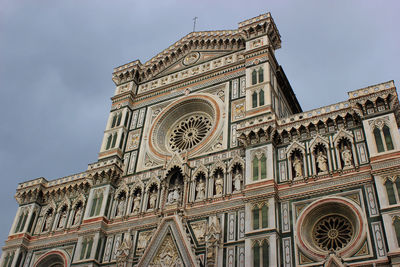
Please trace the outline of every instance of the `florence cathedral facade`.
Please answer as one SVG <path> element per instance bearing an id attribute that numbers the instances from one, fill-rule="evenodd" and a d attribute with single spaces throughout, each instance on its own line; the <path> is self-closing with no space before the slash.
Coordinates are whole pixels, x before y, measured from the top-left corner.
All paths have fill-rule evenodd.
<path id="1" fill-rule="evenodd" d="M 400 169 L 399 102 L 394 82 L 390 81 L 351 91 L 344 101 L 304 112 L 274 54 L 281 46 L 280 34 L 271 15 L 267 13 L 239 23 L 236 30 L 192 32 L 143 64 L 138 60 L 115 68 L 112 77 L 116 87 L 97 162 L 90 164 L 84 172 L 49 181 L 42 177 L 19 184 L 15 197 L 19 206 L 3 250 L 0 267 L 118 266 L 233 266 L 400 266 Z"/>

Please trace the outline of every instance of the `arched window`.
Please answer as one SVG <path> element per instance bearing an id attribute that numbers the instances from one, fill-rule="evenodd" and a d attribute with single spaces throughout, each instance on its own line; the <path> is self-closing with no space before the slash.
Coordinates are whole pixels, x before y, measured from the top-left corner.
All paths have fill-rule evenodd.
<path id="1" fill-rule="evenodd" d="M 253 247 L 253 266 L 255 267 L 259 267 L 260 265 L 260 247 L 258 242 L 256 241 Z"/>
<path id="2" fill-rule="evenodd" d="M 94 195 L 92 202 L 91 210 L 90 212 L 90 216 L 94 216 L 95 214 L 97 204 L 98 200 L 98 196 L 95 192 Z"/>
<path id="3" fill-rule="evenodd" d="M 268 228 L 268 207 L 266 203 L 262 203 L 260 204 L 256 204 L 253 206 L 252 213 L 252 220 L 253 230 L 256 230 L 262 228 Z"/>
<path id="4" fill-rule="evenodd" d="M 388 179 L 385 183 L 386 190 L 390 206 L 391 205 L 396 204 L 395 191 L 393 187 L 393 182 Z"/>
<path id="5" fill-rule="evenodd" d="M 373 132 L 374 134 L 376 144 L 378 152 L 382 152 L 384 151 L 384 147 L 383 144 L 380 130 L 376 127 Z"/>
<path id="6" fill-rule="evenodd" d="M 118 115 L 118 117 L 117 121 L 116 126 L 119 126 L 121 122 L 122 116 L 122 114 L 121 111 Z"/>
<path id="7" fill-rule="evenodd" d="M 117 133 L 114 133 L 112 143 L 111 148 L 114 148 L 116 143 L 117 137 Z"/>
<path id="8" fill-rule="evenodd" d="M 256 108 L 257 106 L 257 92 L 254 91 L 252 95 L 252 108 Z"/>
<path id="9" fill-rule="evenodd" d="M 121 140 L 120 141 L 119 148 L 122 149 L 124 140 L 124 133 L 122 133 Z"/>
<path id="10" fill-rule="evenodd" d="M 80 257 L 81 260 L 90 258 L 93 242 L 93 238 L 84 238 L 82 242 Z"/>
<path id="11" fill-rule="evenodd" d="M 269 265 L 269 246 L 267 240 L 263 240 L 262 242 L 260 241 L 254 241 L 253 250 L 253 266 L 256 267 L 268 267 Z M 260 244 L 261 242 L 261 246 Z"/>
<path id="12" fill-rule="evenodd" d="M 117 114 L 114 114 L 113 116 L 111 128 L 114 128 L 116 125 L 117 118 Z"/>
<path id="13" fill-rule="evenodd" d="M 263 153 L 260 159 L 260 164 L 261 174 L 260 172 L 261 176 L 260 174 L 261 179 L 265 179 L 266 177 L 266 158 L 264 154 Z"/>
<path id="14" fill-rule="evenodd" d="M 259 106 L 263 106 L 265 102 L 264 101 L 264 91 L 262 90 L 260 90 L 259 95 Z"/>
<path id="15" fill-rule="evenodd" d="M 268 267 L 269 265 L 269 247 L 268 243 L 264 240 L 263 244 L 262 245 L 262 262 L 263 260 L 262 265 L 264 267 Z"/>
<path id="16" fill-rule="evenodd" d="M 393 221 L 393 223 L 395 230 L 398 245 L 400 248 L 400 218 L 397 216 L 396 216 Z"/>
<path id="17" fill-rule="evenodd" d="M 22 222 L 24 217 L 24 213 L 21 212 L 20 216 L 19 216 L 17 225 L 15 229 L 15 233 L 19 232 L 21 227 Z"/>
<path id="18" fill-rule="evenodd" d="M 112 139 L 112 135 L 109 135 L 107 138 L 106 150 L 108 150 L 110 148 Z"/>
<path id="19" fill-rule="evenodd" d="M 267 177 L 267 170 L 266 157 L 264 153 L 260 154 L 262 155 L 254 155 L 254 157 L 252 161 L 252 172 L 253 181 L 257 181 L 259 179 L 266 179 Z"/>
<path id="20" fill-rule="evenodd" d="M 258 165 L 259 161 L 258 159 L 255 155 L 252 162 L 253 167 L 252 165 L 253 169 L 252 167 L 253 173 L 253 181 L 255 181 L 259 179 L 258 172 L 259 174 L 259 163 Z"/>
<path id="21" fill-rule="evenodd" d="M 32 228 L 35 220 L 36 218 L 36 212 L 33 212 L 30 223 L 29 223 L 27 231 L 29 233 L 31 233 Z"/>
<path id="22" fill-rule="evenodd" d="M 264 73 L 263 68 L 260 68 L 258 72 L 258 82 L 261 83 L 264 81 Z"/>
<path id="23" fill-rule="evenodd" d="M 90 212 L 90 216 L 96 216 L 100 214 L 100 210 L 102 205 L 103 197 L 103 193 L 101 192 L 96 191 L 95 190 L 94 195 L 92 202 L 91 210 Z"/>
<path id="24" fill-rule="evenodd" d="M 128 110 L 125 115 L 125 117 L 124 126 L 127 127 L 129 116 Z"/>
<path id="25" fill-rule="evenodd" d="M 252 72 L 252 85 L 255 85 L 257 82 L 257 71 L 254 69 Z"/>
<path id="26" fill-rule="evenodd" d="M 394 149 L 392 140 L 389 127 L 386 124 L 382 129 L 386 145 L 387 150 L 392 150 Z"/>

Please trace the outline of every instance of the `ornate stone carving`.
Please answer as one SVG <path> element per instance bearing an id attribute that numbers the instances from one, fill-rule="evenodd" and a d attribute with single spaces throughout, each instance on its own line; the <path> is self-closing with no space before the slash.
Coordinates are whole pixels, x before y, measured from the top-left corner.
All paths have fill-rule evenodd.
<path id="1" fill-rule="evenodd" d="M 125 267 L 127 266 L 127 262 L 129 258 L 130 252 L 132 247 L 131 234 L 131 230 L 127 230 L 129 231 L 125 234 L 123 242 L 121 243 L 117 249 L 116 253 L 117 267 Z"/>
<path id="2" fill-rule="evenodd" d="M 155 230 L 151 230 L 151 231 L 140 232 L 139 235 L 137 246 L 137 250 L 140 252 L 144 250 L 147 246 L 149 242 L 151 239 L 152 235 L 154 231 Z"/>
<path id="3" fill-rule="evenodd" d="M 181 258 L 172 238 L 171 234 L 168 233 L 164 239 L 156 255 L 151 262 L 150 266 L 157 267 L 161 266 L 162 267 L 179 267 L 184 266 Z"/>
<path id="4" fill-rule="evenodd" d="M 208 266 L 216 266 L 217 262 L 217 249 L 221 241 L 221 236 L 222 230 L 220 225 L 219 218 L 218 219 L 215 215 L 209 217 L 209 224 L 206 230 L 205 236 L 206 235 L 207 261 Z"/>
<path id="5" fill-rule="evenodd" d="M 205 241 L 205 235 L 207 228 L 207 221 L 203 220 L 205 221 L 200 221 L 191 223 L 191 226 L 193 230 L 193 232 L 195 236 L 198 243 L 204 243 Z"/>

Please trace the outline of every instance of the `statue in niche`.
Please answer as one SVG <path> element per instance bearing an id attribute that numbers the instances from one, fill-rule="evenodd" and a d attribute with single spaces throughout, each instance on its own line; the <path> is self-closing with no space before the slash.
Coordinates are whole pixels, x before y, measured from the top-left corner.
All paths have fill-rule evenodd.
<path id="1" fill-rule="evenodd" d="M 303 164 L 301 159 L 300 156 L 295 156 L 294 158 L 293 165 L 295 173 L 295 178 L 299 178 L 303 176 Z"/>
<path id="2" fill-rule="evenodd" d="M 58 227 L 59 229 L 63 228 L 66 220 L 67 214 L 66 210 L 62 210 L 64 211 L 61 211 L 60 216 Z"/>
<path id="3" fill-rule="evenodd" d="M 352 162 L 352 153 L 350 149 L 349 149 L 347 145 L 344 145 L 343 149 L 341 153 L 342 159 L 344 163 L 344 167 L 351 167 L 353 165 Z"/>
<path id="4" fill-rule="evenodd" d="M 205 186 L 204 179 L 202 178 L 200 178 L 198 184 L 197 182 L 196 191 L 197 191 L 196 200 L 201 200 L 205 198 Z"/>
<path id="5" fill-rule="evenodd" d="M 133 201 L 133 213 L 136 214 L 139 212 L 140 208 L 140 202 L 141 194 L 142 193 L 138 192 Z"/>
<path id="6" fill-rule="evenodd" d="M 117 209 L 118 209 L 117 212 L 117 216 L 123 216 L 125 205 L 125 198 L 126 197 L 122 196 L 119 201 Z"/>
<path id="7" fill-rule="evenodd" d="M 43 231 L 47 231 L 50 230 L 50 229 L 53 219 L 52 213 L 48 213 L 50 214 L 47 214 L 46 218 L 44 223 L 45 223 L 43 230 Z"/>
<path id="8" fill-rule="evenodd" d="M 324 154 L 322 150 L 319 150 L 317 154 L 316 162 L 317 162 L 319 170 L 320 173 L 324 173 L 328 171 L 327 158 L 325 154 Z"/>
<path id="9" fill-rule="evenodd" d="M 82 216 L 82 207 L 77 207 L 79 208 L 76 208 L 75 216 L 74 220 L 73 225 L 75 225 L 79 224 Z"/>
<path id="10" fill-rule="evenodd" d="M 218 173 L 215 181 L 215 191 L 217 196 L 222 195 L 223 189 L 223 178 L 221 173 Z"/>
<path id="11" fill-rule="evenodd" d="M 169 192 L 167 202 L 170 204 L 174 203 L 179 201 L 180 195 L 180 188 L 178 183 L 178 179 L 176 179 L 174 184 Z"/>
<path id="12" fill-rule="evenodd" d="M 150 240 L 153 233 L 153 231 L 148 231 L 146 232 L 141 232 L 139 235 L 137 249 L 140 250 L 144 250 L 147 246 L 147 245 Z"/>
<path id="13" fill-rule="evenodd" d="M 153 208 L 154 210 L 156 206 L 157 194 L 157 190 L 155 189 L 150 193 L 149 202 L 149 209 L 153 210 Z"/>
<path id="14" fill-rule="evenodd" d="M 241 173 L 238 170 L 238 172 L 234 174 L 234 192 L 237 192 L 241 190 L 241 183 L 243 178 L 242 177 Z"/>

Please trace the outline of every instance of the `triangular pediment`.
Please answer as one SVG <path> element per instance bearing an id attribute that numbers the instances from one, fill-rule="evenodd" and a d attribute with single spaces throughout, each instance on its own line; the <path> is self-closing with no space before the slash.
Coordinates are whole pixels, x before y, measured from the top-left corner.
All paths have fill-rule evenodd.
<path id="1" fill-rule="evenodd" d="M 208 61 L 224 56 L 232 52 L 232 50 L 224 51 L 189 51 L 184 55 L 183 55 L 168 67 L 161 71 L 156 74 L 153 78 L 157 78 L 186 69 L 192 68 L 197 66 Z M 192 73 L 196 71 L 195 67 L 194 69 L 191 69 Z"/>
<path id="2" fill-rule="evenodd" d="M 197 266 L 195 255 L 191 248 L 189 241 L 183 238 L 186 234 L 180 221 L 175 215 L 164 219 L 154 234 L 144 253 L 137 266 L 155 266 L 159 267 L 164 266 Z"/>

